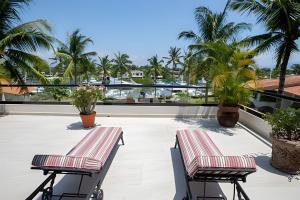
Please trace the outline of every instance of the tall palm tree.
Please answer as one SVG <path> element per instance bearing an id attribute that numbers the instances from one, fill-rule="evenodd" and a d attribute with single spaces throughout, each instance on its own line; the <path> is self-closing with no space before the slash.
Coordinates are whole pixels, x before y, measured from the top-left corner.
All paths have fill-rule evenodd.
<path id="1" fill-rule="evenodd" d="M 181 49 L 176 47 L 170 47 L 169 52 L 169 57 L 162 57 L 167 60 L 166 66 L 170 66 L 168 65 L 172 64 L 172 77 L 173 81 L 175 81 L 174 74 L 175 70 L 176 70 L 178 65 L 183 63 L 179 60 L 184 56 L 181 56 Z"/>
<path id="2" fill-rule="evenodd" d="M 93 58 L 87 57 L 81 60 L 80 61 L 78 67 L 79 65 L 79 69 L 78 70 L 80 75 L 82 76 L 83 80 L 86 80 L 88 84 L 90 80 L 90 76 L 95 75 L 96 69 L 96 64 L 95 60 L 91 59 Z"/>
<path id="3" fill-rule="evenodd" d="M 113 59 L 114 65 L 115 70 L 114 71 L 117 76 L 120 75 L 121 81 L 121 85 L 123 80 L 123 75 L 126 73 L 128 73 L 130 77 L 130 66 L 132 65 L 132 61 L 129 59 L 129 55 L 118 52 L 119 53 L 115 54 L 115 58 Z"/>
<path id="4" fill-rule="evenodd" d="M 226 22 L 226 15 L 228 7 L 230 0 L 229 0 L 224 8 L 223 12 L 217 13 L 212 12 L 209 8 L 205 7 L 200 7 L 196 8 L 194 13 L 197 24 L 199 31 L 199 35 L 192 31 L 183 31 L 178 35 L 178 39 L 184 38 L 185 39 L 191 40 L 196 44 L 220 40 L 221 41 L 227 42 L 230 40 L 234 40 L 238 33 L 243 30 L 250 29 L 250 25 L 246 23 L 242 23 Z"/>
<path id="5" fill-rule="evenodd" d="M 69 35 L 68 39 L 67 44 L 62 44 L 62 47 L 56 52 L 56 56 L 60 58 L 64 59 L 68 61 L 68 66 L 64 74 L 64 76 L 69 76 L 74 77 L 75 86 L 78 82 L 77 78 L 78 74 L 78 69 L 77 69 L 80 64 L 83 61 L 92 56 L 95 56 L 97 53 L 93 51 L 91 52 L 85 52 L 86 48 L 89 43 L 93 43 L 94 42 L 90 38 L 85 36 L 81 34 L 80 33 L 79 29 L 77 29 L 70 35 Z M 73 75 L 73 71 L 74 69 L 74 73 Z"/>
<path id="6" fill-rule="evenodd" d="M 111 71 L 112 63 L 112 61 L 110 60 L 108 55 L 107 55 L 103 57 L 98 57 L 99 59 L 99 63 L 98 65 L 99 69 L 99 73 L 103 73 L 103 79 L 104 77 L 103 81 L 105 80 L 106 82 L 106 77 L 110 75 Z"/>
<path id="7" fill-rule="evenodd" d="M 296 40 L 298 40 L 300 35 L 300 2 L 297 0 L 233 0 L 230 5 L 232 9 L 237 10 L 243 13 L 247 12 L 250 14 L 252 13 L 257 16 L 257 22 L 263 24 L 266 29 L 266 33 L 250 37 L 244 40 L 245 44 L 255 45 L 259 45 L 255 48 L 257 52 L 261 52 L 269 50 L 271 47 L 275 47 L 276 51 L 277 67 L 280 68 L 280 78 L 278 92 L 280 94 L 282 94 L 284 90 L 285 78 L 288 62 L 291 54 L 298 50 Z"/>
<path id="8" fill-rule="evenodd" d="M 37 70 L 37 66 L 48 66 L 47 62 L 36 55 L 37 51 L 42 48 L 47 50 L 51 49 L 51 43 L 55 40 L 48 35 L 51 30 L 51 28 L 46 21 L 41 19 L 25 23 L 15 26 L 15 25 L 21 21 L 19 14 L 20 9 L 29 4 L 32 0 L 7 0 L 5 1 L 1 1 L 0 6 L 0 67 L 5 71 L 9 73 L 11 79 L 15 80 L 21 84 L 25 84 L 22 73 L 27 73 L 31 74 L 36 78 L 43 83 L 48 83 L 47 79 Z"/>
<path id="9" fill-rule="evenodd" d="M 188 86 L 190 83 L 191 75 L 192 75 L 194 56 L 193 52 L 190 49 L 189 51 L 185 53 L 184 58 L 182 73 L 184 73 L 186 77 L 187 83 Z"/>
<path id="10" fill-rule="evenodd" d="M 160 60 L 156 54 L 155 56 L 154 56 L 149 59 L 148 60 L 150 68 L 148 72 L 154 79 L 155 86 L 157 82 L 157 76 L 161 74 L 162 72 L 162 66 L 163 68 L 162 63 L 164 62 L 161 58 Z M 154 88 L 154 95 L 156 98 L 156 85 Z"/>
<path id="11" fill-rule="evenodd" d="M 155 56 L 154 56 L 149 59 L 148 60 L 150 68 L 148 72 L 154 79 L 154 82 L 156 85 L 157 81 L 157 76 L 161 75 L 162 71 L 162 67 L 163 67 L 162 63 L 164 62 L 161 58 L 160 60 L 156 54 Z"/>

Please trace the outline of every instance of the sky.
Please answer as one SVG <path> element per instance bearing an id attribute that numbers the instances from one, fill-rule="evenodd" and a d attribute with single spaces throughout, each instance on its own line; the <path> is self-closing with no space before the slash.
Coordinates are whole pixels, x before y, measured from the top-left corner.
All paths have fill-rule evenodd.
<path id="1" fill-rule="evenodd" d="M 24 8 L 21 14 L 23 22 L 39 19 L 47 19 L 53 28 L 52 35 L 62 41 L 66 41 L 67 34 L 72 32 L 76 29 L 80 29 L 82 34 L 91 38 L 95 42 L 88 47 L 87 51 L 96 51 L 100 56 L 107 55 L 113 56 L 116 52 L 127 53 L 135 65 L 146 65 L 147 59 L 157 54 L 159 57 L 168 56 L 168 51 L 171 46 L 175 46 L 183 49 L 187 48 L 191 42 L 177 39 L 178 34 L 182 31 L 189 30 L 197 31 L 197 27 L 194 18 L 194 8 L 201 6 L 208 6 L 212 11 L 221 12 L 225 5 L 227 0 L 105 0 L 33 0 L 29 7 Z M 257 24 L 255 16 L 242 15 L 239 13 L 232 11 L 228 15 L 227 22 L 247 22 L 252 24 L 252 30 L 244 32 L 240 35 L 241 38 L 250 35 L 264 33 L 263 25 Z M 275 62 L 272 50 L 255 58 L 259 67 L 274 67 Z M 300 63 L 299 53 L 292 56 L 289 64 Z M 42 57 L 46 58 L 51 57 L 51 53 L 47 52 L 43 52 Z"/>

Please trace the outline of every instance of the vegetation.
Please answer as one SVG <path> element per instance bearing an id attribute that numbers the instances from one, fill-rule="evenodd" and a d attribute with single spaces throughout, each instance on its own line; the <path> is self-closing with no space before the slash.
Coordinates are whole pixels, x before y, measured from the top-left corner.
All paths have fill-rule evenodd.
<path id="1" fill-rule="evenodd" d="M 266 33 L 259 35 L 254 36 L 244 39 L 243 42 L 248 45 L 257 45 L 256 50 L 257 52 L 261 52 L 269 50 L 272 46 L 276 48 L 276 53 L 277 63 L 276 67 L 280 68 L 280 73 L 278 93 L 282 94 L 284 90 L 285 78 L 287 68 L 289 59 L 291 54 L 292 53 L 298 50 L 296 41 L 300 35 L 300 2 L 293 0 L 233 0 L 230 5 L 232 9 L 237 10 L 243 13 L 248 12 L 249 14 L 253 14 L 257 16 L 257 22 L 263 24 L 266 29 Z"/>
<path id="2" fill-rule="evenodd" d="M 181 49 L 176 47 L 170 47 L 169 52 L 169 57 L 162 57 L 167 60 L 166 66 L 170 66 L 168 65 L 172 64 L 172 77 L 173 81 L 175 81 L 174 74 L 175 70 L 176 70 L 178 65 L 181 64 L 182 64 L 180 60 L 181 57 L 182 59 L 181 52 L 180 54 Z"/>
<path id="3" fill-rule="evenodd" d="M 78 66 L 84 66 L 87 62 L 90 57 L 96 55 L 96 52 L 92 51 L 93 52 L 85 52 L 86 47 L 89 43 L 93 43 L 91 39 L 81 34 L 80 33 L 79 28 L 72 33 L 72 34 L 68 36 L 68 40 L 66 44 L 62 44 L 62 46 L 56 53 L 56 57 L 67 63 L 68 63 L 68 65 L 64 73 L 65 78 L 66 77 L 70 77 L 74 78 L 74 83 L 77 84 L 78 82 L 77 75 L 78 77 Z"/>
<path id="4" fill-rule="evenodd" d="M 132 63 L 133 62 L 129 59 L 129 55 L 125 54 L 121 54 L 120 52 L 117 54 L 115 54 L 115 58 L 113 59 L 114 65 L 114 75 L 116 76 L 120 76 L 121 78 L 121 85 L 122 83 L 124 74 L 127 73 L 131 76 L 130 70 L 130 66 Z"/>
<path id="5" fill-rule="evenodd" d="M 99 64 L 97 64 L 99 68 L 98 72 L 100 73 L 98 74 L 102 74 L 104 79 L 106 80 L 106 77 L 110 75 L 111 73 L 112 61 L 110 60 L 108 55 L 107 55 L 103 57 L 98 57 L 99 59 Z"/>
<path id="6" fill-rule="evenodd" d="M 220 42 L 210 42 L 203 44 L 202 49 L 203 53 L 207 54 L 208 60 L 210 60 L 214 67 L 211 70 L 211 75 L 212 85 L 214 92 L 215 96 L 219 98 L 219 103 L 224 106 L 237 106 L 240 104 L 247 104 L 250 96 L 250 91 L 245 87 L 248 81 L 256 81 L 255 71 L 251 68 L 254 63 L 253 59 L 255 52 L 248 50 L 241 50 L 237 44 L 233 44 L 229 45 L 223 42 L 219 41 Z"/>
<path id="7" fill-rule="evenodd" d="M 21 84 L 25 84 L 24 79 L 24 74 L 27 73 L 33 75 L 38 80 L 43 83 L 47 83 L 47 79 L 38 71 L 38 66 L 44 66 L 48 67 L 48 63 L 35 54 L 38 50 L 43 49 L 49 50 L 54 39 L 48 35 L 51 29 L 47 21 L 41 19 L 17 25 L 15 25 L 21 22 L 19 14 L 20 10 L 31 2 L 30 0 L 11 0 L 9 1 L 1 1 L 0 18 L 0 65 L 1 71 L 5 71 L 5 74 L 9 76 L 8 78 L 16 81 Z"/>
<path id="8" fill-rule="evenodd" d="M 279 109 L 275 110 L 275 112 L 271 114 L 266 114 L 265 119 L 269 122 L 272 127 L 272 136 L 278 139 L 296 140 L 300 141 L 300 109 L 296 110 L 296 109 L 289 108 L 287 109 Z"/>
<path id="9" fill-rule="evenodd" d="M 195 19 L 198 26 L 199 35 L 192 31 L 185 31 L 181 32 L 178 36 L 179 39 L 183 38 L 185 39 L 192 40 L 195 44 L 199 44 L 207 42 L 220 41 L 226 42 L 235 40 L 237 35 L 242 31 L 246 29 L 250 29 L 250 25 L 246 23 L 240 23 L 236 24 L 233 22 L 226 23 L 226 18 L 228 6 L 230 1 L 228 1 L 223 11 L 219 13 L 213 13 L 209 8 L 205 7 L 199 7 L 195 9 Z"/>
<path id="10" fill-rule="evenodd" d="M 153 78 L 155 85 L 157 82 L 157 77 L 163 73 L 163 68 L 162 64 L 164 61 L 159 59 L 157 55 L 154 56 L 149 59 L 148 60 L 150 68 L 149 69 L 147 72 L 147 74 L 148 74 Z"/>
<path id="11" fill-rule="evenodd" d="M 86 85 L 88 86 L 81 86 L 77 88 L 78 89 L 73 91 L 71 96 L 72 98 L 72 104 L 79 110 L 80 114 L 87 115 L 92 114 L 94 111 L 96 104 L 97 100 L 102 98 L 103 87 L 98 87 L 92 86 Z"/>

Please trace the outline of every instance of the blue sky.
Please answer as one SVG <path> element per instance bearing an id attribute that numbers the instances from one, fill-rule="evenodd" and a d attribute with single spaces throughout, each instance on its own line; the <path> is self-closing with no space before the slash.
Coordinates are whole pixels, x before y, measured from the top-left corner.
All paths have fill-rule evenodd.
<path id="1" fill-rule="evenodd" d="M 156 54 L 160 56 L 166 56 L 170 46 L 176 46 L 184 49 L 188 46 L 189 42 L 181 40 L 177 40 L 178 33 L 184 30 L 192 30 L 197 31 L 197 27 L 194 20 L 193 12 L 196 7 L 201 6 L 206 6 L 215 11 L 222 11 L 227 0 L 105 0 L 33 0 L 29 7 L 23 10 L 22 16 L 23 22 L 36 19 L 47 19 L 53 27 L 53 35 L 62 41 L 66 40 L 67 34 L 79 28 L 83 34 L 93 39 L 94 44 L 89 46 L 88 50 L 97 51 L 100 56 L 107 54 L 111 56 L 118 51 L 128 53 L 135 64 L 140 65 L 146 64 L 148 58 Z M 252 31 L 243 33 L 241 37 L 253 34 L 263 33 L 264 28 L 260 25 L 255 25 L 255 17 L 251 16 L 241 15 L 235 12 L 230 12 L 228 16 L 228 21 L 253 23 L 253 27 Z M 259 66 L 266 67 L 274 67 L 273 53 L 271 52 L 258 56 L 256 59 Z M 295 55 L 290 59 L 290 64 L 296 63 L 300 63 L 300 59 Z M 50 53 L 43 53 L 43 57 L 49 57 Z"/>

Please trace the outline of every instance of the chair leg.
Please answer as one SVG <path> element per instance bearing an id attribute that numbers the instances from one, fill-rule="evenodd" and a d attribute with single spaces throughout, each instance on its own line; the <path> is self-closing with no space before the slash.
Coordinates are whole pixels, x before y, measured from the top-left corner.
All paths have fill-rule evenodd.
<path id="1" fill-rule="evenodd" d="M 121 136 L 121 139 L 122 145 L 125 145 L 123 137 L 123 133 Z"/>

